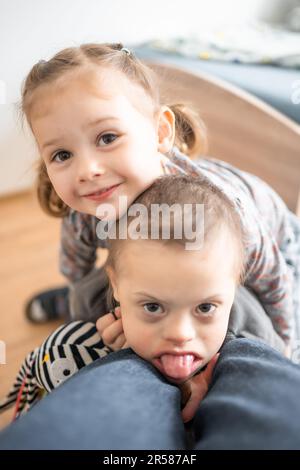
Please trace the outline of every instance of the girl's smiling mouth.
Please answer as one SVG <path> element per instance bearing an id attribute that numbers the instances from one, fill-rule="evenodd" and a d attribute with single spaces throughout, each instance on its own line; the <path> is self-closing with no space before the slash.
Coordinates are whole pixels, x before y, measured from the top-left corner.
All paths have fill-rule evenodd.
<path id="1" fill-rule="evenodd" d="M 108 187 L 106 187 L 97 191 L 87 194 L 83 195 L 82 197 L 83 197 L 96 202 L 101 201 L 109 197 L 121 184 L 121 183 Z"/>

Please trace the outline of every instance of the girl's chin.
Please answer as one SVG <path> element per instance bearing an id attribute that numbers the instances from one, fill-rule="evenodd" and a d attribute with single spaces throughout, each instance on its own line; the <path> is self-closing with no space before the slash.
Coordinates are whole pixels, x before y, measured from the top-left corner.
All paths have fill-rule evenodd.
<path id="1" fill-rule="evenodd" d="M 109 206 L 107 205 L 104 210 L 104 215 L 103 212 L 103 205 L 98 204 L 95 208 L 96 209 L 90 209 L 95 212 L 92 215 L 96 216 L 97 219 L 107 222 L 111 223 L 115 222 L 121 218 L 125 215 L 129 206 L 130 205 L 121 206 L 118 204 L 111 204 L 110 209 L 110 211 L 107 210 Z"/>

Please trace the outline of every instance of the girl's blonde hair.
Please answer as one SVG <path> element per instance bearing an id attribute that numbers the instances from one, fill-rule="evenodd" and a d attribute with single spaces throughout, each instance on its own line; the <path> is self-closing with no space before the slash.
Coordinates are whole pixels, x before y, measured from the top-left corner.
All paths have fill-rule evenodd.
<path id="1" fill-rule="evenodd" d="M 22 90 L 21 110 L 31 128 L 30 115 L 31 106 L 34 100 L 34 93 L 41 85 L 50 84 L 63 77 L 64 73 L 92 64 L 111 67 L 125 74 L 128 79 L 140 86 L 151 99 L 156 109 L 161 106 L 157 79 L 153 70 L 139 60 L 131 53 L 129 54 L 122 50 L 123 46 L 120 42 L 111 44 L 84 44 L 78 47 L 67 48 L 54 55 L 49 61 L 40 61 L 34 65 L 25 80 Z M 191 107 L 180 103 L 168 105 L 175 115 L 175 138 L 174 145 L 187 155 L 192 158 L 202 153 L 206 145 L 206 138 L 205 127 L 198 115 Z M 38 174 L 37 189 L 39 202 L 44 210 L 52 216 L 63 217 L 68 213 L 69 209 L 56 193 L 48 176 L 45 164 L 41 161 L 38 167 Z"/>

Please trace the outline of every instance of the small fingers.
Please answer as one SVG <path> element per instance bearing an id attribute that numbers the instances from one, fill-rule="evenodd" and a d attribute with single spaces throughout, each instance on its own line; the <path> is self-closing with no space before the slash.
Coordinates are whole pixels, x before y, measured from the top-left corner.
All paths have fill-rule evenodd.
<path id="1" fill-rule="evenodd" d="M 116 319 L 119 318 L 121 318 L 121 311 L 120 307 L 116 307 L 114 310 L 114 314 Z"/>
<path id="2" fill-rule="evenodd" d="M 184 424 L 185 423 L 191 420 L 194 416 L 200 404 L 201 400 L 196 396 L 191 396 L 189 400 L 183 409 L 181 413 Z"/>
<path id="3" fill-rule="evenodd" d="M 122 320 L 118 319 L 120 320 L 114 320 L 114 322 L 108 326 L 106 328 L 102 333 L 102 338 L 105 344 L 109 346 L 113 345 L 114 343 L 117 339 L 123 332 Z"/>
<path id="4" fill-rule="evenodd" d="M 110 347 L 115 351 L 117 351 L 121 349 L 124 349 L 124 344 L 126 343 L 126 339 L 124 333 L 122 333 L 114 342 Z"/>
<path id="5" fill-rule="evenodd" d="M 210 361 L 208 364 L 206 369 L 203 373 L 203 377 L 208 385 L 208 387 L 211 381 L 214 369 L 219 357 L 219 353 L 217 353 Z"/>
<path id="6" fill-rule="evenodd" d="M 109 325 L 110 325 L 115 322 L 116 318 L 111 314 L 113 313 L 109 313 L 102 316 L 98 319 L 96 323 L 96 327 L 101 336 L 103 332 Z"/>

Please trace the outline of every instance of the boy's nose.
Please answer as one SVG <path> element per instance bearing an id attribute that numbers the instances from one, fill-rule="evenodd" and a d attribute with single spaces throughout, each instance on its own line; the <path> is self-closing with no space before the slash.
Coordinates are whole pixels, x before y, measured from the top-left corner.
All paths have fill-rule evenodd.
<path id="1" fill-rule="evenodd" d="M 165 325 L 164 332 L 164 338 L 165 340 L 174 344 L 183 344 L 188 342 L 195 337 L 195 328 L 193 323 L 193 319 L 188 315 L 183 314 L 173 317 L 172 320 L 170 315 L 170 321 Z"/>

